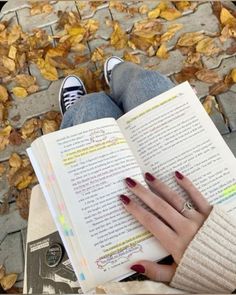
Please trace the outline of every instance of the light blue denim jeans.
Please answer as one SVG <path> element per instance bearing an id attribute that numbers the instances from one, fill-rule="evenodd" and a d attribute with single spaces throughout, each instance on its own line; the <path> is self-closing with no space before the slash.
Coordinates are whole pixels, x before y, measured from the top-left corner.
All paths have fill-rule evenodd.
<path id="1" fill-rule="evenodd" d="M 98 119 L 110 117 L 117 119 L 125 113 L 148 100 L 166 91 L 175 86 L 173 82 L 167 77 L 156 71 L 146 70 L 132 63 L 126 62 L 116 65 L 112 72 L 111 83 L 111 92 L 109 96 L 105 92 L 101 92 L 89 94 L 82 97 L 65 112 L 61 125 L 61 129 L 69 127 L 86 122 Z"/>

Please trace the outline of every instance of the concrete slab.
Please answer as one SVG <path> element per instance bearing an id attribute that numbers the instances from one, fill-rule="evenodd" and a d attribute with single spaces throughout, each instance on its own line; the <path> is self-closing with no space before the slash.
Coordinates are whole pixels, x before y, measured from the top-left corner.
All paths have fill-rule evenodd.
<path id="1" fill-rule="evenodd" d="M 225 115 L 229 122 L 229 126 L 232 131 L 236 131 L 236 93 L 232 92 L 233 91 L 228 91 L 228 92 L 221 94 L 217 97 L 217 98 L 222 109 Z"/>
<path id="2" fill-rule="evenodd" d="M 233 132 L 227 135 L 224 135 L 223 137 L 225 141 L 231 150 L 235 157 L 236 157 L 236 132 Z"/>

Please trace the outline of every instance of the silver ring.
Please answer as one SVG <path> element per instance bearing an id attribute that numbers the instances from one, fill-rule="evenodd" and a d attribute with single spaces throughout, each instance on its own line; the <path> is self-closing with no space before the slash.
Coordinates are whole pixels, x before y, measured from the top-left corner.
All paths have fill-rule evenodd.
<path id="1" fill-rule="evenodd" d="M 184 211 L 188 210 L 192 210 L 193 208 L 193 206 L 191 202 L 190 201 L 186 201 L 184 204 L 183 209 L 180 211 L 181 215 Z"/>

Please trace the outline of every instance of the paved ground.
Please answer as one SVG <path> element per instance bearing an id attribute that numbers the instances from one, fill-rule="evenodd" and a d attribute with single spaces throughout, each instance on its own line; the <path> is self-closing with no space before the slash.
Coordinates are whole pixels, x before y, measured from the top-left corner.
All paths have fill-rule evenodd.
<path id="1" fill-rule="evenodd" d="M 99 21 L 100 26 L 95 38 L 87 43 L 87 53 L 92 54 L 97 46 L 102 46 L 107 53 L 123 56 L 123 50 L 117 51 L 109 45 L 109 38 L 112 32 L 112 28 L 106 25 L 108 20 L 118 20 L 124 30 L 131 31 L 134 23 L 146 17 L 138 13 L 131 16 L 126 12 L 121 12 L 114 8 L 109 8 L 108 4 L 98 6 L 94 11 L 87 0 L 83 5 L 76 5 L 75 1 L 60 1 L 54 4 L 54 12 L 48 15 L 29 17 L 29 7 L 26 0 L 11 0 L 6 4 L 0 16 L 0 20 L 7 20 L 11 19 L 22 26 L 23 30 L 27 31 L 37 27 L 43 28 L 51 34 L 57 34 L 56 26 L 57 18 L 56 10 L 78 11 L 82 19 L 88 19 L 92 18 Z M 0 265 L 4 263 L 8 272 L 15 272 L 20 273 L 18 280 L 18 285 L 22 285 L 24 261 L 24 252 L 27 222 L 21 218 L 18 211 L 13 197 L 9 199 L 10 208 L 9 213 L 4 215 L 0 216 Z M 58 111 L 58 89 L 61 81 L 51 82 L 43 79 L 36 67 L 30 64 L 29 71 L 32 75 L 36 76 L 40 89 L 37 93 L 30 95 L 27 99 L 20 101 L 13 97 L 13 105 L 9 114 L 9 121 L 14 128 L 20 128 L 27 118 L 38 117 L 47 112 L 53 110 Z M 218 95 L 216 98 L 222 113 L 214 109 L 211 115 L 212 119 L 235 155 L 236 155 L 236 83 L 228 92 Z M 172 22 L 181 23 L 185 26 L 181 32 L 203 31 L 208 35 L 212 36 L 219 31 L 219 23 L 217 18 L 213 15 L 211 3 L 202 1 L 198 6 L 195 12 L 191 11 L 187 12 L 180 18 Z M 166 60 L 162 60 L 156 57 L 147 57 L 143 52 L 137 52 L 141 60 L 141 65 L 156 69 L 167 75 L 174 81 L 174 74 L 181 71 L 185 57 L 174 46 L 180 35 L 178 34 L 167 44 L 170 51 L 170 57 Z M 236 55 L 223 52 L 218 57 L 203 57 L 203 65 L 209 69 L 215 69 L 221 75 L 227 74 L 236 64 Z M 19 146 L 13 146 L 9 145 L 6 149 L 0 152 L 0 162 L 5 163 L 9 158 L 13 150 L 21 155 L 25 153 L 25 149 L 29 142 L 25 142 Z M 209 84 L 199 81 L 195 81 L 191 84 L 197 88 L 199 99 L 203 99 L 209 94 Z M 9 188 L 6 180 L 3 176 L 0 180 L 0 202 L 3 201 L 3 197 Z M 135 3 L 131 1 L 126 3 L 131 7 L 140 6 L 145 2 L 151 9 L 157 5 L 158 1 L 139 1 Z M 94 63 L 90 61 L 87 65 L 83 65 L 95 70 L 102 66 L 98 63 Z M 228 41 L 224 46 L 229 46 Z M 163 21 L 165 27 L 167 22 Z"/>

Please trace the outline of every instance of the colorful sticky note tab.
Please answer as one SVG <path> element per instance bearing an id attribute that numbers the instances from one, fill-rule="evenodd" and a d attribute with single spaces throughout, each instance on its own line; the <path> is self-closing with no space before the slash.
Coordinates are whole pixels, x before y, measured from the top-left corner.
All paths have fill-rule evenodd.
<path id="1" fill-rule="evenodd" d="M 84 275 L 85 274 L 81 273 L 80 272 L 79 279 L 82 281 L 86 280 Z"/>

